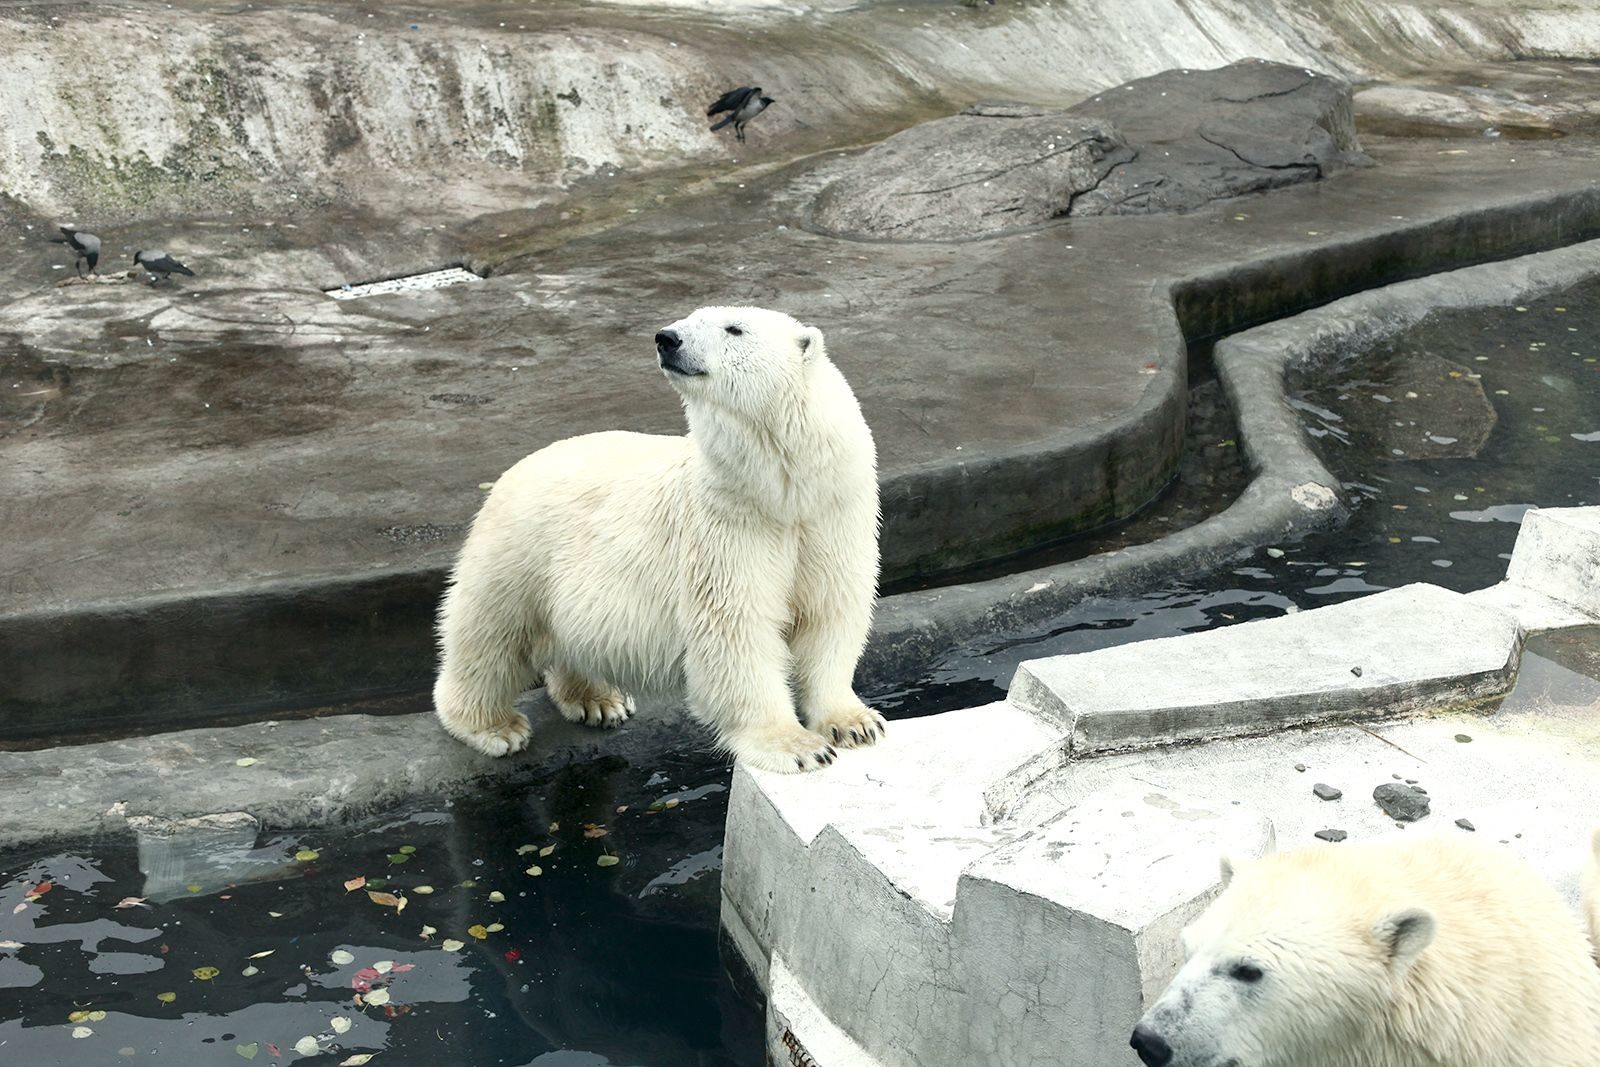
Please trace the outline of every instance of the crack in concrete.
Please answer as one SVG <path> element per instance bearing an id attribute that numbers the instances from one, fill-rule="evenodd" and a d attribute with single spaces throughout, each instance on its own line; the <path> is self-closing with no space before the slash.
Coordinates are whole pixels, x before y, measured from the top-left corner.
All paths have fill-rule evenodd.
<path id="1" fill-rule="evenodd" d="M 1197 129 L 1196 133 L 1201 139 L 1214 146 L 1228 152 L 1247 165 L 1258 169 L 1284 170 L 1310 168 L 1316 172 L 1316 176 L 1321 177 L 1321 165 L 1313 161 L 1306 161 L 1278 164 L 1257 162 L 1248 158 L 1232 147 L 1207 135 L 1204 131 Z"/>
<path id="2" fill-rule="evenodd" d="M 1087 188 L 1073 193 L 1069 198 L 1067 205 L 1056 217 L 1063 217 L 1070 216 L 1073 208 L 1079 199 L 1085 194 L 1097 191 L 1120 168 L 1125 167 L 1137 161 L 1141 157 L 1138 149 L 1130 148 L 1132 154 L 1129 158 L 1112 164 L 1096 181 L 1093 185 Z M 1120 202 L 1125 202 L 1127 198 L 1125 197 Z"/>

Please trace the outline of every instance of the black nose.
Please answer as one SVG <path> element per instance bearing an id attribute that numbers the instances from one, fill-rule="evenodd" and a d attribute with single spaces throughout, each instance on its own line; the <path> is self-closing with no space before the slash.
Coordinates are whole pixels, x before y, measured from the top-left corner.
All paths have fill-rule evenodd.
<path id="1" fill-rule="evenodd" d="M 1142 1022 L 1133 1031 L 1129 1044 L 1146 1067 L 1165 1067 L 1172 1061 L 1173 1052 L 1166 1040 Z"/>
<path id="2" fill-rule="evenodd" d="M 674 352 L 682 345 L 682 339 L 676 331 L 669 329 L 658 332 L 655 336 L 656 345 L 658 352 L 664 355 Z"/>

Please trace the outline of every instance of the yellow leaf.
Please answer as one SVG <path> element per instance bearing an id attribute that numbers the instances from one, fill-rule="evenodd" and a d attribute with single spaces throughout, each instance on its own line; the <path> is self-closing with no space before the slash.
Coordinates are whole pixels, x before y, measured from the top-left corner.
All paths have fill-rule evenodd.
<path id="1" fill-rule="evenodd" d="M 528 876 L 537 877 L 542 876 L 543 872 L 542 868 L 536 865 L 527 869 L 525 872 Z"/>
<path id="2" fill-rule="evenodd" d="M 244 757 L 235 761 L 236 766 L 243 768 L 253 766 L 260 761 L 253 757 Z"/>
<path id="3" fill-rule="evenodd" d="M 247 958 L 254 960 L 264 958 L 273 954 L 277 950 L 266 950 L 251 955 Z"/>
<path id="4" fill-rule="evenodd" d="M 420 937 L 423 939 L 431 938 L 437 932 L 436 928 L 430 925 L 424 925 L 421 929 Z"/>
<path id="5" fill-rule="evenodd" d="M 204 966 L 193 969 L 192 973 L 195 979 L 202 981 L 208 981 L 214 978 L 220 973 L 217 967 L 210 966 Z"/>
<path id="6" fill-rule="evenodd" d="M 464 943 L 458 940 L 452 939 L 446 939 L 441 943 L 441 947 L 444 951 L 451 952 L 456 952 L 464 947 Z"/>
<path id="7" fill-rule="evenodd" d="M 489 924 L 486 928 L 486 930 L 491 933 L 499 932 L 505 929 L 504 924 L 497 922 Z"/>
<path id="8" fill-rule="evenodd" d="M 421 885 L 414 887 L 413 892 L 422 895 L 430 895 L 434 893 L 434 888 L 430 885 Z"/>
<path id="9" fill-rule="evenodd" d="M 549 845 L 539 850 L 539 855 L 541 858 L 545 858 L 552 854 L 555 850 L 555 845 Z"/>
<path id="10" fill-rule="evenodd" d="M 361 1053 L 352 1055 L 341 1061 L 338 1067 L 363 1067 L 373 1059 L 376 1053 Z"/>
<path id="11" fill-rule="evenodd" d="M 175 992 L 164 992 L 156 994 L 158 1001 L 169 1004 L 174 1002 L 177 996 Z"/>
<path id="12" fill-rule="evenodd" d="M 303 849 L 295 852 L 294 859 L 301 862 L 308 862 L 313 861 L 319 858 L 319 852 L 309 849 Z"/>
<path id="13" fill-rule="evenodd" d="M 616 865 L 620 862 L 620 858 L 614 855 L 607 855 L 598 856 L 596 863 L 599 867 L 608 867 Z"/>
<path id="14" fill-rule="evenodd" d="M 517 848 L 516 851 L 518 855 L 523 855 L 537 850 L 538 846 L 530 844 L 525 844 Z"/>
<path id="15" fill-rule="evenodd" d="M 503 893 L 497 890 L 491 892 L 488 896 L 488 900 L 491 902 L 498 903 L 506 901 Z"/>
<path id="16" fill-rule="evenodd" d="M 476 924 L 468 928 L 467 933 L 477 939 L 486 939 L 488 935 L 486 927 L 481 924 Z"/>
<path id="17" fill-rule="evenodd" d="M 390 1002 L 390 993 L 387 989 L 381 988 L 372 990 L 364 996 L 365 1003 L 375 1006 L 381 1006 Z"/>

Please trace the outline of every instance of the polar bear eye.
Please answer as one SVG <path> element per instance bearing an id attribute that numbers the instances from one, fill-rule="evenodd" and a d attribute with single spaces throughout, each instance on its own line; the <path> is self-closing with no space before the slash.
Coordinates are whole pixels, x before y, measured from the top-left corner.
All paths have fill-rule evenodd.
<path id="1" fill-rule="evenodd" d="M 1263 976 L 1263 972 L 1261 968 L 1253 964 L 1247 963 L 1240 963 L 1233 966 L 1229 973 L 1230 977 L 1240 982 L 1249 984 L 1260 981 Z"/>
<path id="2" fill-rule="evenodd" d="M 744 332 L 740 327 L 733 325 L 729 325 L 724 328 L 728 334 L 734 336 L 742 336 Z"/>

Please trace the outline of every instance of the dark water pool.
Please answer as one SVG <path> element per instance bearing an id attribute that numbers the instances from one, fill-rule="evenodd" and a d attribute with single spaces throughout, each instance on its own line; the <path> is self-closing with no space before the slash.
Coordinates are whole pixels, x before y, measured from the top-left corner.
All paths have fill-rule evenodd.
<path id="1" fill-rule="evenodd" d="M 707 1067 L 761 1064 L 760 1004 L 738 994 L 718 955 L 717 882 L 729 770 L 707 753 L 683 753 L 636 766 L 618 758 L 600 759 L 503 792 L 393 813 L 355 828 L 266 837 L 210 838 L 189 851 L 108 840 L 0 856 L 0 1063 L 29 1065 L 339 1063 L 374 1052 L 373 1064 Z M 1600 495 L 1600 284 L 1527 305 L 1444 316 L 1355 362 L 1305 376 L 1294 384 L 1304 423 L 1359 505 L 1347 528 L 1246 558 L 1221 571 L 1146 594 L 1085 601 L 1044 633 L 997 636 L 992 647 L 960 650 L 915 685 L 870 696 L 897 717 L 997 699 L 1020 660 L 1206 629 L 1295 611 L 1418 580 L 1471 590 L 1499 579 L 1527 506 L 1600 501 Z M 1197 459 L 1227 457 L 1226 416 L 1202 393 L 1201 434 L 1178 488 L 1142 522 L 1153 534 L 1212 506 L 1232 475 Z"/>

